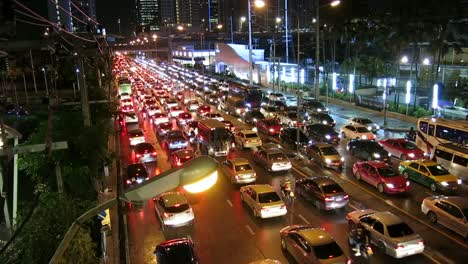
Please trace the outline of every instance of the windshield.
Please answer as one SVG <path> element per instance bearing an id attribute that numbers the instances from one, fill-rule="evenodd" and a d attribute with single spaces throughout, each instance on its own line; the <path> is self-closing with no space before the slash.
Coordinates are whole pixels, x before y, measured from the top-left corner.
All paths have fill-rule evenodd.
<path id="1" fill-rule="evenodd" d="M 366 128 L 364 127 L 356 127 L 357 131 L 360 133 L 366 133 L 370 131 Z"/>
<path id="2" fill-rule="evenodd" d="M 259 203 L 269 203 L 276 202 L 281 200 L 279 196 L 278 196 L 276 192 L 269 192 L 267 193 L 262 193 L 258 194 L 258 197 Z"/>
<path id="3" fill-rule="evenodd" d="M 174 130 L 176 131 L 172 131 L 168 132 L 168 137 L 183 137 L 183 135 L 182 131 L 178 130 Z"/>
<path id="4" fill-rule="evenodd" d="M 273 153 L 269 155 L 270 160 L 274 161 L 281 160 L 285 160 L 286 158 L 286 156 L 282 153 Z"/>
<path id="5" fill-rule="evenodd" d="M 361 119 L 361 124 L 367 125 L 368 124 L 372 124 L 373 122 L 369 119 Z"/>
<path id="6" fill-rule="evenodd" d="M 335 155 L 339 154 L 334 147 L 323 147 L 325 148 L 321 148 L 321 151 L 323 155 Z"/>
<path id="7" fill-rule="evenodd" d="M 279 125 L 277 121 L 273 120 L 268 120 L 264 121 L 265 125 L 270 126 L 272 126 Z"/>
<path id="8" fill-rule="evenodd" d="M 245 136 L 247 138 L 258 138 L 258 137 L 256 133 L 246 133 Z"/>
<path id="9" fill-rule="evenodd" d="M 440 165 L 435 165 L 431 166 L 427 166 L 428 169 L 433 176 L 440 176 L 449 174 L 448 170 L 447 170 L 443 167 Z"/>
<path id="10" fill-rule="evenodd" d="M 410 142 L 404 142 L 403 145 L 404 149 L 411 149 L 409 150 L 417 149 L 417 147 L 414 143 Z"/>
<path id="11" fill-rule="evenodd" d="M 294 119 L 296 119 L 297 116 L 296 113 L 289 113 L 287 114 L 289 118 Z"/>
<path id="12" fill-rule="evenodd" d="M 140 131 L 131 131 L 130 133 L 129 131 L 129 136 L 132 137 L 142 137 L 143 135 L 144 134 Z"/>
<path id="13" fill-rule="evenodd" d="M 395 172 L 392 168 L 388 167 L 381 167 L 383 168 L 378 168 L 378 173 L 379 171 L 380 176 L 385 177 L 391 177 L 398 176 L 397 172 L 396 174 Z"/>
<path id="14" fill-rule="evenodd" d="M 332 242 L 328 244 L 315 246 L 313 248 L 314 252 L 318 259 L 329 259 L 338 257 L 343 255 L 343 253 L 341 249 L 337 244 L 335 241 Z"/>
<path id="15" fill-rule="evenodd" d="M 161 255 L 165 256 L 161 261 L 165 263 L 193 263 L 194 257 L 192 253 L 192 250 L 188 244 L 184 243 L 179 244 L 166 249 Z M 160 259 L 158 257 L 158 262 Z"/>
<path id="16" fill-rule="evenodd" d="M 189 206 L 186 202 L 185 204 L 177 204 L 173 206 L 168 206 L 170 207 L 165 206 L 165 211 L 169 213 L 178 213 L 186 211 L 188 208 L 189 210 Z"/>
<path id="17" fill-rule="evenodd" d="M 402 237 L 410 235 L 414 233 L 412 229 L 405 223 L 398 223 L 400 224 L 396 224 L 387 226 L 388 232 L 390 237 L 395 238 Z"/>
<path id="18" fill-rule="evenodd" d="M 326 185 L 322 186 L 322 189 L 324 193 L 329 194 L 333 194 L 340 193 L 344 192 L 342 188 L 337 184 L 329 184 L 331 185 Z"/>
<path id="19" fill-rule="evenodd" d="M 248 171 L 252 170 L 252 166 L 251 168 L 250 164 L 243 164 L 241 165 L 237 165 L 235 166 L 235 170 L 238 172 L 244 171 Z"/>

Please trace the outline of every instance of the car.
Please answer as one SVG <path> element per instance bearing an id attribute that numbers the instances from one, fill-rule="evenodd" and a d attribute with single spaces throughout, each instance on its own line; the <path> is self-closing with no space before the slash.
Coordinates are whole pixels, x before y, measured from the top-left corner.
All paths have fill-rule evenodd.
<path id="1" fill-rule="evenodd" d="M 359 182 L 361 180 L 377 188 L 378 191 L 382 193 L 386 193 L 390 194 L 395 193 L 404 193 L 408 192 L 410 188 L 410 184 L 409 180 L 399 173 L 394 170 L 390 164 L 380 161 L 361 161 L 353 164 L 353 174 Z"/>
<path id="2" fill-rule="evenodd" d="M 285 111 L 288 107 L 285 101 L 271 100 L 269 102 L 269 106 L 270 106 L 274 107 L 283 111 Z"/>
<path id="3" fill-rule="evenodd" d="M 308 111 L 320 113 L 328 113 L 329 110 L 319 101 L 315 99 L 308 99 L 310 100 L 306 100 L 301 104 L 300 109 L 300 110 L 304 111 Z"/>
<path id="4" fill-rule="evenodd" d="M 294 259 L 295 263 L 314 263 L 336 263 L 349 264 L 351 262 L 337 243 L 325 229 L 315 227 L 311 225 L 290 225 L 280 230 L 281 246 L 282 251 L 288 253 Z"/>
<path id="5" fill-rule="evenodd" d="M 169 159 L 172 167 L 179 167 L 183 165 L 186 162 L 194 158 L 195 158 L 196 155 L 194 151 L 189 149 L 181 149 L 183 150 L 178 150 L 171 153 L 170 154 Z"/>
<path id="6" fill-rule="evenodd" d="M 323 210 L 331 210 L 338 209 L 342 208 L 346 206 L 349 200 L 349 196 L 335 181 L 328 177 L 323 177 L 319 176 L 317 177 L 302 178 L 296 181 L 295 189 L 297 194 L 301 197 L 307 200 L 312 202 L 318 209 Z"/>
<path id="7" fill-rule="evenodd" d="M 128 166 L 126 170 L 126 184 L 129 188 L 130 187 L 134 185 L 139 184 L 149 179 L 149 176 L 145 166 L 143 163 L 135 163 L 128 165 Z"/>
<path id="8" fill-rule="evenodd" d="M 156 256 L 158 264 L 171 264 L 175 263 L 194 264 L 198 264 L 199 262 L 198 257 L 195 252 L 194 248 L 194 244 L 191 239 L 187 238 L 179 238 L 165 241 L 158 245 L 157 246 L 154 252 Z"/>
<path id="9" fill-rule="evenodd" d="M 200 106 L 199 106 L 198 110 L 198 114 L 201 116 L 206 116 L 207 114 L 212 112 L 212 110 L 210 106 L 206 105 L 202 105 Z"/>
<path id="10" fill-rule="evenodd" d="M 233 122 L 231 122 L 227 120 L 222 120 L 221 122 L 225 124 L 225 128 L 232 132 L 235 132 L 236 128 L 232 123 Z"/>
<path id="11" fill-rule="evenodd" d="M 423 239 L 417 234 L 402 220 L 397 216 L 390 212 L 380 212 L 370 209 L 363 210 L 359 210 L 348 213 L 346 216 L 350 231 L 358 226 L 362 226 L 365 229 L 369 236 L 370 242 L 379 248 L 383 249 L 386 254 L 396 258 L 401 258 L 421 253 L 424 251 L 425 245 Z"/>
<path id="12" fill-rule="evenodd" d="M 165 103 L 166 108 L 169 110 L 173 107 L 179 106 L 178 105 L 178 103 L 176 99 L 174 98 L 170 98 L 166 100 Z"/>
<path id="13" fill-rule="evenodd" d="M 217 120 L 222 121 L 225 119 L 220 115 L 222 114 L 216 113 L 208 113 L 204 115 L 204 117 L 212 119 L 216 119 Z"/>
<path id="14" fill-rule="evenodd" d="M 284 96 L 286 97 L 286 106 L 289 107 L 297 107 L 297 96 L 288 95 Z"/>
<path id="15" fill-rule="evenodd" d="M 367 118 L 356 117 L 349 119 L 348 123 L 352 125 L 362 125 L 366 127 L 369 131 L 375 132 L 379 130 L 380 128 L 380 126 L 369 119 Z"/>
<path id="16" fill-rule="evenodd" d="M 251 183 L 256 181 L 256 172 L 252 167 L 247 159 L 243 158 L 227 158 L 227 160 L 222 163 L 222 168 L 224 173 L 229 179 L 232 184 L 244 184 Z"/>
<path id="17" fill-rule="evenodd" d="M 373 140 L 375 139 L 375 135 L 364 126 L 362 125 L 344 125 L 340 130 L 342 138 L 359 139 L 366 139 Z"/>
<path id="18" fill-rule="evenodd" d="M 178 122 L 179 126 L 183 126 L 189 122 L 194 120 L 191 114 L 187 112 L 183 112 L 179 114 L 177 118 L 177 124 Z"/>
<path id="19" fill-rule="evenodd" d="M 386 151 L 381 145 L 376 142 L 372 140 L 350 140 L 347 144 L 347 150 L 350 151 L 351 155 L 363 159 L 370 161 L 373 160 L 378 160 L 383 161 L 389 163 L 391 162 L 391 154 Z"/>
<path id="20" fill-rule="evenodd" d="M 163 112 L 162 108 L 161 108 L 157 106 L 150 106 L 147 111 L 148 115 L 149 116 L 151 117 L 157 113 L 161 113 Z"/>
<path id="21" fill-rule="evenodd" d="M 426 197 L 422 202 L 421 206 L 421 210 L 429 219 L 434 224 L 438 223 L 453 231 L 457 233 L 467 240 L 468 236 L 468 200 L 466 197 L 452 196 L 433 196 L 431 197 Z"/>
<path id="22" fill-rule="evenodd" d="M 155 133 L 157 133 L 157 136 L 161 137 L 167 134 L 167 132 L 172 130 L 173 126 L 171 122 L 164 122 L 162 123 L 157 124 L 159 125 L 154 126 Z"/>
<path id="23" fill-rule="evenodd" d="M 129 98 L 125 99 L 120 100 L 120 104 L 122 107 L 125 106 L 129 106 L 133 107 L 133 101 Z"/>
<path id="24" fill-rule="evenodd" d="M 415 144 L 403 138 L 397 139 L 386 139 L 379 142 L 383 147 L 386 150 L 393 156 L 399 158 L 404 161 L 409 160 L 424 159 L 425 156 L 423 151 L 418 148 Z"/>
<path id="25" fill-rule="evenodd" d="M 168 95 L 164 94 L 162 95 L 160 95 L 158 99 L 158 100 L 162 107 L 163 105 L 164 107 L 166 100 L 169 100 L 170 98 Z"/>
<path id="26" fill-rule="evenodd" d="M 195 137 L 198 131 L 198 121 L 194 120 L 192 121 L 188 121 L 186 125 L 182 127 L 182 129 L 187 138 L 189 138 L 191 141 L 192 143 L 192 139 L 195 139 Z"/>
<path id="27" fill-rule="evenodd" d="M 234 133 L 234 141 L 236 145 L 240 148 L 247 148 L 258 147 L 262 145 L 262 141 L 261 139 L 255 131 L 251 130 L 244 130 Z"/>
<path id="28" fill-rule="evenodd" d="M 456 191 L 462 183 L 462 180 L 457 177 L 453 175 L 446 169 L 441 165 L 434 161 L 430 160 L 416 160 L 412 161 L 404 161 L 400 162 L 399 166 L 399 170 L 406 178 L 417 182 L 421 184 L 429 187 L 433 192 L 438 191 Z"/>
<path id="29" fill-rule="evenodd" d="M 261 119 L 263 120 L 258 120 L 256 123 L 256 127 L 258 131 L 266 134 L 272 136 L 276 136 L 280 134 L 282 127 L 280 123 L 279 123 L 277 119 Z"/>
<path id="30" fill-rule="evenodd" d="M 338 144 L 340 140 L 340 135 L 330 126 L 322 124 L 316 123 L 318 124 L 314 124 L 303 126 L 303 130 L 306 136 L 313 142 L 324 142 L 332 144 Z"/>
<path id="31" fill-rule="evenodd" d="M 263 114 L 265 118 L 276 118 L 278 114 L 278 109 L 276 107 L 270 106 L 262 106 L 264 107 L 260 108 L 260 112 Z"/>
<path id="32" fill-rule="evenodd" d="M 244 115 L 244 122 L 248 124 L 254 125 L 258 122 L 264 119 L 266 117 L 259 111 L 261 110 L 253 110 L 251 111 L 247 111 Z"/>
<path id="33" fill-rule="evenodd" d="M 197 111 L 200 105 L 198 101 L 196 100 L 190 100 L 185 104 L 186 106 L 188 111 Z"/>
<path id="34" fill-rule="evenodd" d="M 183 111 L 182 107 L 178 106 L 174 106 L 169 108 L 169 113 L 170 117 L 175 118 L 176 118 L 180 115 L 178 114 L 184 113 L 184 109 Z"/>
<path id="35" fill-rule="evenodd" d="M 309 159 L 314 161 L 323 167 L 331 167 L 339 169 L 337 170 L 342 170 L 344 163 L 344 157 L 342 157 L 332 144 L 324 143 L 316 143 L 306 147 L 306 154 Z"/>
<path id="36" fill-rule="evenodd" d="M 215 94 L 210 94 L 207 96 L 205 101 L 209 104 L 214 105 L 218 105 L 218 104 L 220 100 L 219 101 L 219 96 Z"/>
<path id="37" fill-rule="evenodd" d="M 195 219 L 193 211 L 185 196 L 179 192 L 166 192 L 161 194 L 154 198 L 154 207 L 156 214 L 160 220 L 163 229 L 166 227 L 177 227 L 191 224 Z"/>
<path id="38" fill-rule="evenodd" d="M 298 122 L 297 115 L 297 113 L 295 112 L 287 112 L 286 111 L 278 113 L 277 117 L 279 121 L 279 123 L 283 125 L 283 126 L 292 127 L 302 126 L 303 124 L 300 122 Z"/>
<path id="39" fill-rule="evenodd" d="M 129 113 L 134 111 L 134 106 L 132 105 L 122 105 L 120 108 L 121 112 L 125 113 Z"/>
<path id="40" fill-rule="evenodd" d="M 289 127 L 290 128 L 286 128 L 282 129 L 279 135 L 280 142 L 283 144 L 287 144 L 296 148 L 298 147 L 296 146 L 303 147 L 304 147 L 311 143 L 308 137 L 300 130 L 299 131 L 299 141 L 297 141 L 297 136 L 298 132 L 297 128 L 293 128 Z"/>
<path id="41" fill-rule="evenodd" d="M 254 217 L 267 218 L 282 216 L 286 215 L 287 209 L 285 204 L 277 194 L 272 186 L 267 184 L 259 184 L 257 185 L 248 185 L 240 187 L 240 197 L 242 202 L 252 209 Z"/>
<path id="42" fill-rule="evenodd" d="M 140 143 L 136 145 L 134 149 L 135 157 L 140 163 L 151 162 L 156 162 L 157 160 L 157 153 L 154 148 L 152 144 L 148 143 L 144 142 L 146 143 Z"/>
<path id="43" fill-rule="evenodd" d="M 258 164 L 262 165 L 268 171 L 276 172 L 277 171 L 287 171 L 292 168 L 292 164 L 288 157 L 278 148 L 262 148 L 253 153 L 253 161 Z"/>
<path id="44" fill-rule="evenodd" d="M 188 141 L 181 130 L 170 130 L 172 131 L 168 131 L 163 140 L 165 148 L 170 151 L 177 149 L 182 149 L 188 147 Z"/>
<path id="45" fill-rule="evenodd" d="M 287 101 L 285 96 L 281 93 L 271 93 L 268 95 L 268 99 L 271 101 L 281 101 L 285 102 Z"/>
<path id="46" fill-rule="evenodd" d="M 164 113 L 158 113 L 154 115 L 153 115 L 151 120 L 154 125 L 158 125 L 162 123 L 165 123 L 170 122 L 170 118 L 169 118 L 168 114 Z"/>
<path id="47" fill-rule="evenodd" d="M 312 123 L 318 123 L 333 127 L 337 124 L 336 123 L 331 116 L 327 113 L 319 112 L 321 113 L 314 112 L 310 112 L 312 113 L 306 113 L 307 118 L 308 116 L 308 121 Z"/>
<path id="48" fill-rule="evenodd" d="M 129 131 L 128 132 L 128 136 L 130 144 L 130 146 L 134 146 L 140 143 L 142 143 L 146 141 L 142 130 L 140 129 L 134 129 Z"/>
<path id="49" fill-rule="evenodd" d="M 178 91 L 180 92 L 177 92 L 175 97 L 176 97 L 177 100 L 181 101 L 183 99 L 184 95 L 182 91 Z"/>

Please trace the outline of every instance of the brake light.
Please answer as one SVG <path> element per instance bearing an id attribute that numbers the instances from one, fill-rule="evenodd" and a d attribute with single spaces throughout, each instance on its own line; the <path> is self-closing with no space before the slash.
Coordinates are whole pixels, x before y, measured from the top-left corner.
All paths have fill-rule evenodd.
<path id="1" fill-rule="evenodd" d="M 346 195 L 345 194 L 343 198 L 345 199 L 348 199 L 349 197 L 349 195 L 347 194 Z"/>
<path id="2" fill-rule="evenodd" d="M 346 264 L 351 264 L 353 262 L 349 259 L 347 259 L 346 262 Z"/>
<path id="3" fill-rule="evenodd" d="M 131 181 L 129 180 L 126 181 L 127 184 L 131 184 Z"/>
<path id="4" fill-rule="evenodd" d="M 267 207 L 263 207 L 262 206 L 261 211 L 265 211 L 265 212 L 269 210 Z"/>
<path id="5" fill-rule="evenodd" d="M 424 241 L 419 241 L 418 244 L 420 246 L 424 246 Z"/>
<path id="6" fill-rule="evenodd" d="M 140 154 L 136 154 L 136 157 L 139 158 L 143 155 Z"/>
<path id="7" fill-rule="evenodd" d="M 334 198 L 332 197 L 325 197 L 325 201 L 328 202 L 334 201 Z"/>
<path id="8" fill-rule="evenodd" d="M 398 244 L 400 245 L 395 246 L 396 251 L 397 250 L 404 249 L 404 247 L 406 246 L 402 245 Z"/>
<path id="9" fill-rule="evenodd" d="M 166 217 L 170 217 L 173 215 L 169 213 L 164 212 L 166 213 L 162 214 L 164 215 L 164 217 L 168 218 Z"/>
<path id="10" fill-rule="evenodd" d="M 157 154 L 157 152 L 152 152 L 151 154 L 152 156 L 156 156 Z"/>
<path id="11" fill-rule="evenodd" d="M 286 205 L 281 205 L 280 209 L 285 209 L 286 207 Z"/>

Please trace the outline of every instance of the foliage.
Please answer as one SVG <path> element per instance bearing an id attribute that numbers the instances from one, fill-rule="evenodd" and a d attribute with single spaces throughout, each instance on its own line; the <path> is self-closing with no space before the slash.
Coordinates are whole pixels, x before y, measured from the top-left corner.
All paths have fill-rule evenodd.
<path id="1" fill-rule="evenodd" d="M 92 240 L 89 234 L 89 230 L 83 230 L 81 227 L 77 232 L 73 240 L 72 240 L 68 249 L 59 261 L 58 263 L 61 264 L 73 263 L 76 264 L 84 264 L 99 263 L 99 259 L 93 253 L 96 249 L 96 244 Z"/>

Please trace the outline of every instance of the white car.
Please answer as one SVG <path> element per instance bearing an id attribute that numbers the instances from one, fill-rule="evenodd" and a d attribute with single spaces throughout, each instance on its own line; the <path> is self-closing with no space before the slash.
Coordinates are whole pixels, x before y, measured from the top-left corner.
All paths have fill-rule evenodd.
<path id="1" fill-rule="evenodd" d="M 404 222 L 397 216 L 389 212 L 380 212 L 370 209 L 349 212 L 346 217 L 348 221 L 350 230 L 354 228 L 359 224 L 366 229 L 369 235 L 370 242 L 380 248 L 384 249 L 386 254 L 396 258 L 401 258 L 422 253 L 425 247 L 423 239 L 417 234 Z"/>
<path id="2" fill-rule="evenodd" d="M 147 111 L 148 112 L 148 116 L 150 116 L 150 117 L 158 113 L 162 113 L 163 112 L 162 108 L 161 108 L 157 106 L 150 106 Z"/>
<path id="3" fill-rule="evenodd" d="M 366 126 L 369 131 L 375 132 L 379 130 L 380 128 L 380 126 L 369 119 L 367 118 L 354 117 L 356 118 L 352 118 L 349 120 L 349 124 L 354 125 L 361 125 Z"/>
<path id="4" fill-rule="evenodd" d="M 178 192 L 166 192 L 154 198 L 154 207 L 163 228 L 168 226 L 172 227 L 176 227 L 191 224 L 194 220 L 194 214 L 192 209 L 185 196 Z"/>
<path id="5" fill-rule="evenodd" d="M 264 115 L 265 119 L 270 118 L 276 118 L 278 114 L 277 110 L 279 110 L 275 107 L 271 106 L 265 106 L 260 109 L 260 112 Z"/>
<path id="6" fill-rule="evenodd" d="M 198 101 L 194 100 L 191 100 L 186 103 L 187 109 L 189 111 L 197 111 L 200 105 Z"/>
<path id="7" fill-rule="evenodd" d="M 430 221 L 435 224 L 437 223 L 446 227 L 459 234 L 466 239 L 468 236 L 468 200 L 466 197 L 448 196 L 434 196 L 432 197 L 428 197 L 424 199 L 421 205 L 421 211 L 426 215 L 427 215 Z"/>
<path id="8" fill-rule="evenodd" d="M 177 118 L 179 115 L 180 114 L 184 112 L 184 110 L 179 106 L 174 106 L 169 109 L 169 115 L 173 118 Z"/>
<path id="9" fill-rule="evenodd" d="M 129 131 L 128 134 L 129 141 L 131 146 L 134 146 L 140 143 L 144 143 L 145 142 L 145 138 L 143 133 L 141 129 L 136 129 Z"/>
<path id="10" fill-rule="evenodd" d="M 166 113 L 160 113 L 153 115 L 152 120 L 152 121 L 154 125 L 158 125 L 162 123 L 170 122 L 169 117 Z"/>
<path id="11" fill-rule="evenodd" d="M 205 116 L 206 118 L 219 120 L 220 121 L 224 121 L 224 118 L 218 113 L 207 113 Z"/>
<path id="12" fill-rule="evenodd" d="M 243 158 L 229 158 L 222 163 L 222 168 L 224 173 L 229 179 L 231 183 L 236 184 L 242 184 L 251 183 L 256 181 L 256 172 L 252 167 L 247 159 Z"/>
<path id="13" fill-rule="evenodd" d="M 297 114 L 298 113 L 290 111 L 292 112 L 280 112 L 277 116 L 278 120 L 279 118 L 279 123 L 285 126 L 292 127 L 296 127 L 297 125 Z"/>
<path id="14" fill-rule="evenodd" d="M 236 145 L 243 148 L 247 148 L 258 147 L 262 145 L 262 141 L 261 139 L 255 131 L 251 130 L 243 130 L 234 134 L 234 138 Z"/>
<path id="15" fill-rule="evenodd" d="M 346 125 L 341 128 L 340 131 L 342 138 L 357 139 L 364 139 L 375 140 L 375 136 L 372 132 L 368 130 L 366 126 L 355 124 L 357 125 Z"/>
<path id="16" fill-rule="evenodd" d="M 286 96 L 286 105 L 289 107 L 295 107 L 299 106 L 297 104 L 297 96 L 287 95 Z"/>
<path id="17" fill-rule="evenodd" d="M 178 102 L 174 99 L 172 98 L 170 99 L 169 99 L 165 101 L 165 106 L 166 104 L 167 109 L 171 109 L 173 107 L 178 106 Z"/>
<path id="18" fill-rule="evenodd" d="M 255 217 L 268 218 L 282 216 L 286 215 L 287 211 L 286 205 L 284 203 L 275 191 L 271 185 L 265 184 L 259 185 L 252 185 L 242 186 L 240 189 L 240 197 L 243 202 L 246 203 L 247 207 L 251 208 Z"/>

